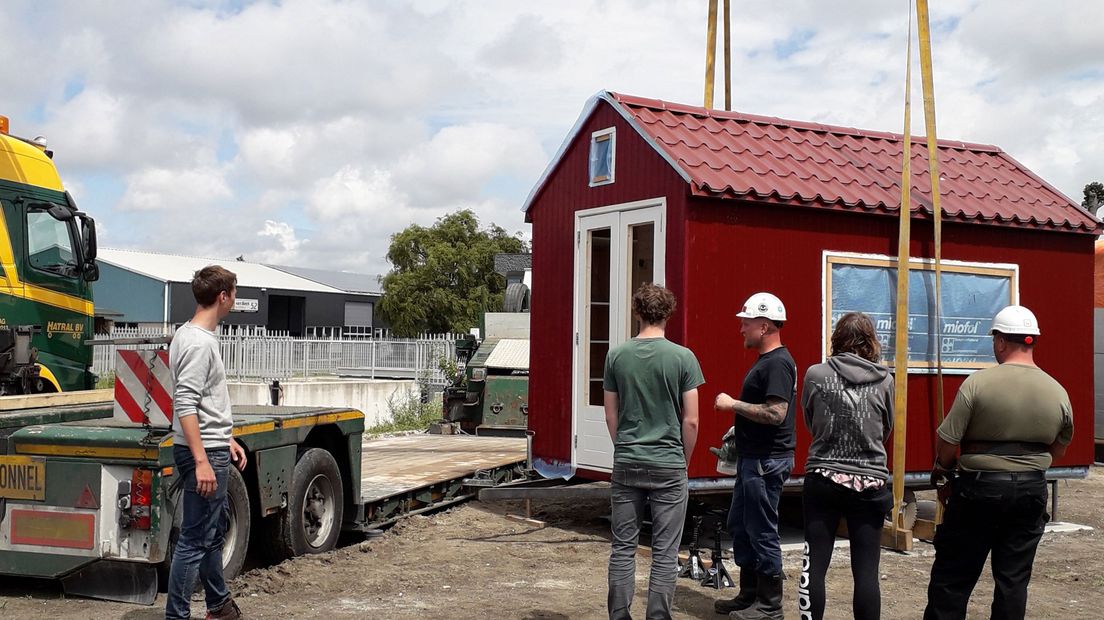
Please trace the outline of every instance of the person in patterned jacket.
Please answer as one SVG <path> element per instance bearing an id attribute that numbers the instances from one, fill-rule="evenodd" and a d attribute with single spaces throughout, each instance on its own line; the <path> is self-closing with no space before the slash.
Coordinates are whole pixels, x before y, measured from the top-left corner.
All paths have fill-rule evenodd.
<path id="1" fill-rule="evenodd" d="M 879 548 L 883 520 L 892 507 L 885 444 L 892 430 L 894 394 L 894 380 L 888 369 L 880 364 L 880 348 L 872 322 L 864 313 L 847 313 L 839 319 L 831 337 L 832 356 L 824 363 L 811 366 L 804 377 L 802 403 L 806 424 L 813 438 L 808 454 L 803 496 L 805 524 L 805 544 L 798 595 L 799 618 L 821 620 L 825 607 L 825 575 L 831 560 L 836 532 L 841 519 L 846 519 L 850 542 L 851 564 L 854 581 L 853 616 L 858 620 L 876 619 L 880 617 Z"/>

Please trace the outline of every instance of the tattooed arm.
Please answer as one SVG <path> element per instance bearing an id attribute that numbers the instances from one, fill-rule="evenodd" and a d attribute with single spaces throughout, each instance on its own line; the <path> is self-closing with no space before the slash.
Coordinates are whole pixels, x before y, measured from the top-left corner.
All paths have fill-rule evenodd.
<path id="1" fill-rule="evenodd" d="M 755 422 L 770 425 L 781 425 L 787 415 L 788 403 L 785 399 L 774 397 L 768 397 L 766 404 L 752 404 L 734 399 L 722 392 L 716 397 L 715 406 L 716 410 L 728 410 Z"/>

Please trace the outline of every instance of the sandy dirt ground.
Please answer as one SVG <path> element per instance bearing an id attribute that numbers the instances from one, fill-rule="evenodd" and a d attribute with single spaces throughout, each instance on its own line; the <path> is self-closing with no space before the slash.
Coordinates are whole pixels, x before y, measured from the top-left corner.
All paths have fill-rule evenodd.
<path id="1" fill-rule="evenodd" d="M 439 514 L 409 518 L 374 540 L 349 540 L 337 551 L 250 570 L 234 581 L 231 587 L 249 619 L 306 618 L 572 619 L 605 618 L 605 576 L 608 547 L 608 507 L 603 501 L 571 504 L 534 503 L 535 516 L 547 522 L 543 529 L 505 518 L 506 511 L 518 511 L 519 505 L 471 503 Z M 1040 547 L 1030 590 L 1030 618 L 1104 618 L 1104 467 L 1093 467 L 1087 480 L 1060 482 L 1060 520 L 1092 526 L 1094 531 L 1046 534 Z M 54 582 L 4 578 L 0 583 L 0 614 L 2 618 L 98 619 L 102 618 L 149 619 L 163 617 L 163 594 L 154 608 L 64 597 Z M 881 566 L 884 619 L 921 618 L 933 551 L 931 545 L 919 542 L 911 555 L 883 551 Z M 734 596 L 734 590 L 717 591 L 680 579 L 675 602 L 676 618 L 715 618 L 711 605 L 716 598 Z M 847 549 L 837 549 L 829 575 L 829 618 L 850 618 L 851 581 Z M 795 551 L 785 554 L 787 616 L 796 618 L 795 590 L 801 555 Z M 993 582 L 986 573 L 976 589 L 970 608 L 970 618 L 987 617 Z M 633 611 L 642 616 L 649 559 L 638 558 L 638 595 Z M 193 615 L 202 618 L 202 601 L 193 604 Z"/>

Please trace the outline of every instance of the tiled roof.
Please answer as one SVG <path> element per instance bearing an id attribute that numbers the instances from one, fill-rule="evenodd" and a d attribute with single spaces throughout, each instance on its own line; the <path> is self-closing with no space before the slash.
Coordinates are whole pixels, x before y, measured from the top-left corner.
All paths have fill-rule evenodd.
<path id="1" fill-rule="evenodd" d="M 585 110 L 576 131 L 600 99 L 609 103 L 664 157 L 689 184 L 693 195 L 882 213 L 896 213 L 900 203 L 902 135 L 721 111 L 602 91 Z M 941 205 L 946 219 L 1079 232 L 1096 232 L 1100 224 L 1092 215 L 996 146 L 939 140 Z M 932 213 L 926 139 L 914 136 L 912 148 L 912 212 Z M 548 172 L 526 202 L 528 207 L 547 178 Z"/>
<path id="2" fill-rule="evenodd" d="M 894 213 L 899 208 L 903 135 L 719 111 L 612 93 L 608 93 L 636 124 L 689 178 L 693 194 L 726 198 L 750 198 L 782 203 Z M 1092 232 L 1100 225 L 1092 215 L 995 146 L 943 140 L 938 141 L 941 203 L 945 216 L 949 219 Z M 912 210 L 932 213 L 927 143 L 923 137 L 914 137 L 912 148 Z"/>

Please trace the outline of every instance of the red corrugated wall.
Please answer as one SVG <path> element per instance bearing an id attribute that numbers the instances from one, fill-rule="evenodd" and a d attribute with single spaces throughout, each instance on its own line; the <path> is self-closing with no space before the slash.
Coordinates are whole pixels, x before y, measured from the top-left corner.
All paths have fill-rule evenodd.
<path id="1" fill-rule="evenodd" d="M 700 401 L 709 404 L 720 390 L 738 396 L 742 380 L 757 354 L 743 349 L 735 312 L 749 294 L 761 290 L 772 291 L 784 301 L 789 318 L 782 335 L 798 366 L 800 383 L 808 366 L 821 361 L 823 250 L 896 255 L 897 219 L 858 213 L 694 198 L 690 200 L 687 248 L 690 268 L 685 304 L 687 309 L 687 344 L 697 353 L 707 380 Z M 1020 265 L 1020 301 L 1038 314 L 1043 334 L 1036 357 L 1039 364 L 1067 388 L 1074 408 L 1076 432 L 1073 447 L 1057 465 L 1091 464 L 1093 455 L 1092 312 L 1093 236 L 971 224 L 944 224 L 943 259 Z M 935 376 L 914 374 L 909 377 L 907 471 L 928 471 L 933 461 Z M 691 464 L 691 477 L 716 477 L 715 460 L 707 451 L 732 423 L 730 414 L 717 414 L 707 407 L 702 410 L 701 439 Z M 913 220 L 911 256 L 931 257 L 933 250 L 931 222 Z M 802 472 L 810 437 L 798 419 L 797 474 Z M 944 375 L 945 410 L 949 407 L 965 376 Z"/>
<path id="2" fill-rule="evenodd" d="M 688 185 L 608 104 L 600 103 L 529 209 L 533 238 L 533 284 L 529 427 L 534 433 L 534 456 L 548 460 L 570 461 L 574 221 L 575 211 L 663 196 L 667 197 L 667 284 L 679 298 L 679 309 L 669 325 L 668 337 L 693 349 L 701 362 L 707 382 L 701 390 L 701 435 L 691 465 L 691 477 L 716 478 L 715 460 L 708 452 L 731 423 L 730 416 L 714 413 L 711 402 L 720 390 L 736 396 L 755 354 L 742 348 L 735 311 L 750 293 L 768 289 L 784 299 L 790 319 L 782 334 L 799 367 L 799 382 L 809 364 L 820 362 L 823 250 L 895 255 L 897 219 L 865 213 L 688 198 Z M 1036 311 L 1044 333 L 1036 361 L 1066 387 L 1074 404 L 1076 428 L 1074 444 L 1058 465 L 1090 464 L 1093 456 L 1092 310 L 1093 236 L 973 224 L 946 223 L 944 229 L 943 259 L 1020 264 L 1020 302 Z M 933 458 L 935 379 L 929 375 L 909 376 L 908 471 L 929 471 Z M 616 183 L 600 187 L 587 187 L 590 132 L 617 126 Z M 932 256 L 931 223 L 913 220 L 912 256 Z M 798 473 L 802 472 L 809 436 L 798 419 Z M 944 382 L 947 408 L 964 376 L 946 375 Z"/>
<path id="3" fill-rule="evenodd" d="M 531 342 L 529 402 L 529 429 L 534 431 L 533 448 L 535 457 L 569 462 L 571 458 L 571 372 L 572 368 L 574 264 L 574 215 L 576 211 L 660 197 L 667 198 L 666 285 L 682 299 L 687 265 L 682 260 L 685 235 L 685 204 L 689 188 L 666 162 L 604 101 L 594 111 L 531 206 L 528 217 L 532 223 L 533 267 L 533 295 L 531 309 Z M 591 132 L 616 126 L 615 183 L 589 188 L 589 146 Z M 668 337 L 677 342 L 684 339 L 684 310 L 681 306 L 669 324 Z"/>

